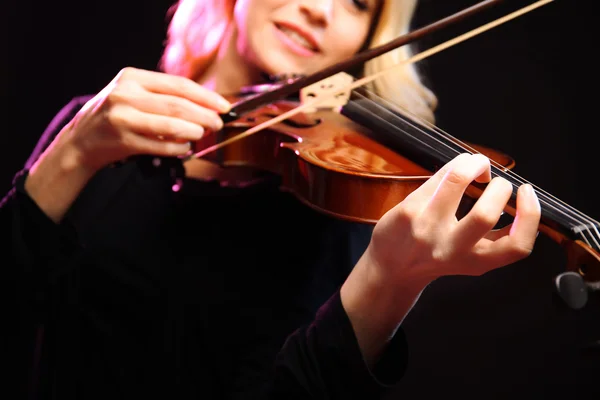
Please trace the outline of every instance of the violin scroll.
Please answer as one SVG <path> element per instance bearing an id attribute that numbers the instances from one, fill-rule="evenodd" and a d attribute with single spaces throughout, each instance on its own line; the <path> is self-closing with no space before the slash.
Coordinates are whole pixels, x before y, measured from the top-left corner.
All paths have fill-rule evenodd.
<path id="1" fill-rule="evenodd" d="M 594 249 L 589 245 L 580 240 L 568 240 L 562 243 L 567 256 L 567 270 L 578 273 L 587 283 L 600 289 L 600 253 Z"/>
<path id="2" fill-rule="evenodd" d="M 555 282 L 556 290 L 563 301 L 571 308 L 577 310 L 581 309 L 587 304 L 590 292 L 600 291 L 600 255 L 592 248 L 581 240 L 570 240 L 563 243 L 567 256 L 567 271 L 560 274 L 556 277 Z"/>

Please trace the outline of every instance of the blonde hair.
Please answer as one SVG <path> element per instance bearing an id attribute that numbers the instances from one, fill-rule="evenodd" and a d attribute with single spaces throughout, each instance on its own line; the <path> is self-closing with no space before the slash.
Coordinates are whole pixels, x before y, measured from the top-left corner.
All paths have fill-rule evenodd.
<path id="1" fill-rule="evenodd" d="M 179 0 L 168 12 L 171 19 L 168 27 L 164 53 L 160 61 L 160 67 L 164 72 L 194 79 L 198 77 L 215 54 L 222 38 L 233 17 L 235 0 Z M 390 101 L 401 108 L 430 122 L 434 122 L 434 111 L 437 105 L 437 98 L 423 83 L 414 64 L 409 64 L 379 78 L 371 83 L 371 88 L 380 96 Z M 370 36 L 367 48 L 376 47 L 408 32 L 418 0 L 384 0 L 380 9 L 378 21 Z M 365 63 L 363 74 L 368 75 L 376 73 L 409 58 L 412 54 L 410 46 L 403 46 Z"/>

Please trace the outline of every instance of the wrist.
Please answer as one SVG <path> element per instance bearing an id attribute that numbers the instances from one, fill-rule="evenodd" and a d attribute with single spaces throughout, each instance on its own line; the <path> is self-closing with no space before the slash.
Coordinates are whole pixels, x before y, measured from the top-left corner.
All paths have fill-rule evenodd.
<path id="1" fill-rule="evenodd" d="M 83 163 L 83 156 L 79 150 L 61 136 L 56 138 L 33 165 L 30 170 L 24 186 L 27 193 L 54 222 L 59 222 L 82 189 L 97 171 Z"/>
<path id="2" fill-rule="evenodd" d="M 57 138 L 40 156 L 30 169 L 29 175 L 43 177 L 49 179 L 56 180 L 60 178 L 61 181 L 71 181 L 75 183 L 89 180 L 97 171 L 97 169 L 92 168 L 83 162 L 84 158 L 82 153 L 74 146 L 70 143 Z"/>
<path id="3" fill-rule="evenodd" d="M 47 158 L 47 163 L 52 165 L 52 167 L 59 169 L 62 173 L 76 175 L 86 175 L 90 177 L 94 175 L 100 169 L 91 165 L 87 160 L 84 151 L 77 144 L 72 135 L 73 120 L 60 131 L 56 138 L 40 158 L 44 157 Z"/>
<path id="4" fill-rule="evenodd" d="M 368 257 L 363 256 L 357 264 L 349 277 L 342 287 L 341 292 L 343 305 L 362 318 L 373 320 L 373 327 L 379 326 L 390 331 L 395 330 L 410 310 L 430 281 L 423 279 L 411 279 L 407 277 L 387 277 L 369 262 Z"/>
<path id="5" fill-rule="evenodd" d="M 394 335 L 402 322 L 417 301 L 424 288 L 429 284 L 431 280 L 421 277 L 397 276 L 391 277 L 384 273 L 382 268 L 375 263 L 370 257 L 367 249 L 342 287 L 340 294 L 342 303 L 355 331 L 359 345 L 367 362 L 372 366 Z"/>

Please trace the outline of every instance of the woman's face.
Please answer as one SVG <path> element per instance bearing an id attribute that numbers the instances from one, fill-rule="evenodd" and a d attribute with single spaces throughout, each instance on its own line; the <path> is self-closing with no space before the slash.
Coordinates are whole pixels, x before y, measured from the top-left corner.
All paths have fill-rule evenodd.
<path id="1" fill-rule="evenodd" d="M 381 0 L 236 0 L 234 16 L 238 32 L 237 49 L 245 60 L 267 74 L 309 74 L 348 58 L 361 49 L 367 37 Z"/>

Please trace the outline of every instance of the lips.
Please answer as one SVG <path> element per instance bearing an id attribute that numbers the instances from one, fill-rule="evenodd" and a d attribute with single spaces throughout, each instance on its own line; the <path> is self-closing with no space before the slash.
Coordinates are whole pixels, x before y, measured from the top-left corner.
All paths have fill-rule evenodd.
<path id="1" fill-rule="evenodd" d="M 297 44 L 315 53 L 320 51 L 320 48 L 316 39 L 307 31 L 296 25 L 292 24 L 288 22 L 276 22 L 275 27 L 286 35 Z"/>

